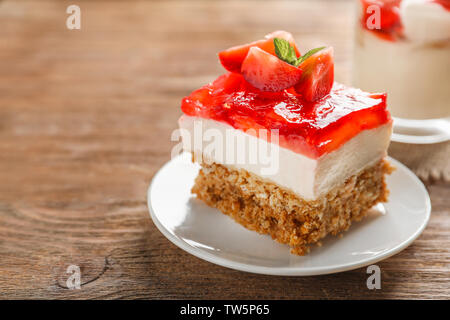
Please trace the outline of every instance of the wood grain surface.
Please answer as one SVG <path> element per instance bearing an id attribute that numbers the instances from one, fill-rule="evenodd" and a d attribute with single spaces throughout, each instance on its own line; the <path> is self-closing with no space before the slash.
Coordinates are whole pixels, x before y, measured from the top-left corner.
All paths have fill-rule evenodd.
<path id="1" fill-rule="evenodd" d="M 153 176 L 169 158 L 172 145 L 170 134 L 176 127 L 181 98 L 197 87 L 210 81 L 223 71 L 217 62 L 216 53 L 221 49 L 258 38 L 275 29 L 292 30 L 302 50 L 326 43 L 335 46 L 337 80 L 348 83 L 352 44 L 352 1 L 120 1 L 2 0 L 0 8 L 0 298 L 14 299 L 23 298 L 120 298 L 267 299 L 428 298 L 450 299 L 450 261 L 450 186 L 440 183 L 427 184 L 434 210 L 427 229 L 413 245 L 395 256 L 379 263 L 382 271 L 382 289 L 374 291 L 366 288 L 367 275 L 365 268 L 339 274 L 311 277 L 278 277 L 250 274 L 227 269 L 198 259 L 177 248 L 162 236 L 150 220 L 146 204 L 146 190 Z M 65 26 L 68 4 L 79 4 L 82 14 L 81 30 L 68 30 Z M 80 265 L 82 274 L 80 290 L 68 290 L 66 269 L 70 264 Z"/>

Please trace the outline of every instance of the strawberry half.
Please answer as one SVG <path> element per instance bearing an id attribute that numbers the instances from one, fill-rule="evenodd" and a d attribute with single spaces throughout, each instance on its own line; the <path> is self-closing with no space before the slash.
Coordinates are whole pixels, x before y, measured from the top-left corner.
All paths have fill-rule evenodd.
<path id="1" fill-rule="evenodd" d="M 259 40 L 248 44 L 232 47 L 219 53 L 218 55 L 221 63 L 226 70 L 233 72 L 240 73 L 242 64 L 248 53 L 251 47 L 257 47 L 271 54 L 276 56 L 273 41 L 274 38 L 281 38 L 287 40 L 294 48 L 298 57 L 301 54 L 296 46 L 293 36 L 289 32 L 283 31 L 275 31 L 265 36 L 265 39 Z"/>
<path id="2" fill-rule="evenodd" d="M 300 80 L 302 73 L 302 69 L 289 64 L 270 54 L 257 47 L 251 47 L 245 60 L 243 61 L 241 71 L 245 80 L 255 87 L 263 91 L 273 91 L 275 92 L 284 90 L 293 86 Z"/>
<path id="3" fill-rule="evenodd" d="M 312 55 L 300 64 L 298 67 L 304 71 L 299 81 L 295 86 L 295 90 L 303 96 L 306 101 L 315 101 L 323 97 L 329 93 L 333 85 L 334 79 L 334 71 L 333 48 L 329 47 L 319 51 Z"/>

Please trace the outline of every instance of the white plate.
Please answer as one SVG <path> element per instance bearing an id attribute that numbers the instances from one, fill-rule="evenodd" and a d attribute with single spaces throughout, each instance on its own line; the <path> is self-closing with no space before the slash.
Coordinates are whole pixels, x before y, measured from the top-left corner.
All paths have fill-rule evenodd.
<path id="1" fill-rule="evenodd" d="M 398 118 L 394 117 L 394 126 L 391 140 L 396 142 L 412 144 L 433 144 L 448 141 L 450 140 L 450 118 L 446 118 L 422 120 L 413 120 Z"/>
<path id="2" fill-rule="evenodd" d="M 148 190 L 148 204 L 153 221 L 160 231 L 173 243 L 184 250 L 202 259 L 222 266 L 247 272 L 276 275 L 303 276 L 336 273 L 369 265 L 398 253 L 412 243 L 423 231 L 429 219 L 431 208 L 429 196 L 424 186 L 412 172 L 396 160 L 389 159 L 397 169 L 388 179 L 388 186 L 391 192 L 389 202 L 374 209 L 374 213 L 360 222 L 354 223 L 342 238 L 330 236 L 325 239 L 322 247 L 313 246 L 309 254 L 301 257 L 289 253 L 289 247 L 275 242 L 268 236 L 247 230 L 229 217 L 206 205 L 191 195 L 190 191 L 199 168 L 190 161 L 190 154 L 185 153 L 169 161 L 155 176 Z"/>

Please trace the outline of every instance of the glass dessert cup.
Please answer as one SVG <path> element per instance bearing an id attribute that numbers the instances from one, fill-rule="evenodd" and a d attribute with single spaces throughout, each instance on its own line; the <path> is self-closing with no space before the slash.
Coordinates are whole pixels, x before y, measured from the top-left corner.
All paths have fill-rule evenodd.
<path id="1" fill-rule="evenodd" d="M 354 47 L 353 86 L 373 92 L 387 91 L 389 107 L 394 119 L 394 130 L 392 141 L 420 144 L 435 143 L 450 140 L 450 1 L 446 0 L 357 0 L 357 18 Z M 379 23 L 375 20 L 379 17 Z"/>

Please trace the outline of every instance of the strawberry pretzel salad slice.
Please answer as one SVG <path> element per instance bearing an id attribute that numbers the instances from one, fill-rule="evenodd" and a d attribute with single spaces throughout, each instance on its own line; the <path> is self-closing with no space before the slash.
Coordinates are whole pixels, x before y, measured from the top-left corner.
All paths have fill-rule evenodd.
<path id="1" fill-rule="evenodd" d="M 386 93 L 369 93 L 334 82 L 333 48 L 329 47 L 316 48 L 301 54 L 291 34 L 284 31 L 277 31 L 249 44 L 235 46 L 219 53 L 219 60 L 228 72 L 184 98 L 181 104 L 183 114 L 179 120 L 184 150 L 192 153 L 193 160 L 202 165 L 192 190 L 198 199 L 228 215 L 244 227 L 270 236 L 278 242 L 289 245 L 293 254 L 303 255 L 309 252 L 311 244 L 320 244 L 320 240 L 329 234 L 336 235 L 348 229 L 353 221 L 362 219 L 373 205 L 387 201 L 388 193 L 384 176 L 392 171 L 391 167 L 385 159 L 392 129 L 392 119 L 386 107 Z"/>

